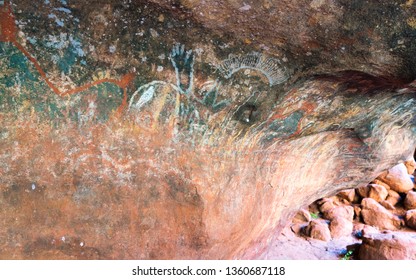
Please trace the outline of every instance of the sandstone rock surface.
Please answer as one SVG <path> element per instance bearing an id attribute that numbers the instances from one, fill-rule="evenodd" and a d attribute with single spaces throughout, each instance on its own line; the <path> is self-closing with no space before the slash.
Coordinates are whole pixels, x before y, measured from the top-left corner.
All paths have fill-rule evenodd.
<path id="1" fill-rule="evenodd" d="M 386 201 L 387 201 L 393 206 L 395 206 L 400 200 L 401 202 L 401 195 L 396 192 L 392 190 L 389 190 L 388 193 L 388 197 L 387 195 Z"/>
<path id="2" fill-rule="evenodd" d="M 329 228 L 328 223 L 323 220 L 312 220 L 306 228 L 305 231 L 308 236 L 314 239 L 315 239 L 327 242 L 331 240 L 331 233 Z"/>
<path id="3" fill-rule="evenodd" d="M 392 234 L 385 234 L 381 233 L 379 234 L 372 234 L 363 238 L 363 242 L 359 250 L 359 258 L 362 260 L 416 260 L 416 236 L 414 235 L 396 233 Z"/>
<path id="4" fill-rule="evenodd" d="M 369 190 L 368 197 L 373 199 L 378 202 L 382 202 L 383 201 L 387 198 L 388 194 L 388 192 L 384 186 L 375 184 L 370 184 L 369 186 Z"/>
<path id="5" fill-rule="evenodd" d="M 0 259 L 257 259 L 268 247 L 274 234 L 282 229 L 300 207 L 341 190 L 365 185 L 382 171 L 409 157 L 416 144 L 416 90 L 413 81 L 416 76 L 416 46 L 411 39 L 414 32 L 416 6 L 406 7 L 395 1 L 280 1 L 214 0 L 58 1 L 0 0 L 0 206 Z M 330 238 L 328 226 L 312 223 L 323 240 Z M 344 201 L 334 201 L 332 206 L 340 206 Z"/>
<path id="6" fill-rule="evenodd" d="M 380 229 L 393 230 L 397 230 L 403 225 L 403 221 L 399 218 L 387 210 L 382 206 L 374 200 L 370 198 L 364 198 L 361 204 L 362 208 L 361 214 L 363 219 L 366 224 L 376 227 Z"/>
<path id="7" fill-rule="evenodd" d="M 405 208 L 408 209 L 416 209 L 416 192 L 414 191 L 411 191 L 407 192 L 407 193 L 403 203 Z"/>
<path id="8" fill-rule="evenodd" d="M 292 220 L 293 223 L 303 223 L 310 222 L 312 218 L 311 219 L 311 215 L 309 211 L 305 209 L 300 209 L 296 214 Z"/>
<path id="9" fill-rule="evenodd" d="M 393 190 L 399 193 L 405 193 L 408 191 L 413 189 L 414 185 L 410 178 L 405 165 L 403 164 L 398 164 L 390 169 L 379 176 L 380 181 L 381 180 L 390 186 L 392 190 Z"/>
<path id="10" fill-rule="evenodd" d="M 374 184 L 375 184 L 383 186 L 387 189 L 385 190 L 389 190 L 391 189 L 390 186 L 381 180 L 377 178 L 371 182 Z"/>
<path id="11" fill-rule="evenodd" d="M 408 174 L 411 175 L 415 172 L 416 166 L 416 162 L 414 158 L 412 158 L 404 162 L 404 164 L 406 167 Z"/>
<path id="12" fill-rule="evenodd" d="M 388 191 L 383 185 L 373 184 L 369 184 L 368 186 L 357 188 L 357 191 L 359 195 L 363 198 L 371 198 L 378 202 L 384 201 L 387 197 L 388 195 Z"/>
<path id="13" fill-rule="evenodd" d="M 355 191 L 354 189 L 348 189 L 350 190 L 346 190 L 340 191 L 337 195 L 341 198 L 347 200 L 349 202 L 354 202 L 356 200 L 356 196 Z"/>
<path id="14" fill-rule="evenodd" d="M 353 225 L 352 221 L 341 217 L 337 217 L 333 219 L 330 222 L 329 228 L 331 233 L 332 238 L 338 238 L 351 235 L 353 231 Z"/>
<path id="15" fill-rule="evenodd" d="M 348 221 L 352 221 L 354 217 L 354 207 L 353 207 L 349 205 L 341 205 L 333 208 L 324 212 L 323 213 L 323 217 L 326 219 L 330 220 L 338 218 L 342 218 Z"/>
<path id="16" fill-rule="evenodd" d="M 416 230 L 416 210 L 408 210 L 405 215 L 405 220 L 406 224 L 408 227 L 413 229 Z"/>

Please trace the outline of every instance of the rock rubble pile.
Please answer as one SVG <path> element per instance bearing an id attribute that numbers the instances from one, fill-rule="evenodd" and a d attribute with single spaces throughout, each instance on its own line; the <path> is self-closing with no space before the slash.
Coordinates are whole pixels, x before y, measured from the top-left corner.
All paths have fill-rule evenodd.
<path id="1" fill-rule="evenodd" d="M 353 235 L 357 238 L 357 243 L 354 248 L 354 257 L 358 259 L 416 259 L 415 249 L 416 245 L 416 185 L 414 179 L 416 164 L 413 158 L 395 166 L 381 174 L 367 186 L 341 191 L 334 196 L 317 200 L 306 209 L 301 209 L 293 219 L 291 226 L 292 231 L 301 236 L 321 240 L 327 242 L 331 240 Z"/>

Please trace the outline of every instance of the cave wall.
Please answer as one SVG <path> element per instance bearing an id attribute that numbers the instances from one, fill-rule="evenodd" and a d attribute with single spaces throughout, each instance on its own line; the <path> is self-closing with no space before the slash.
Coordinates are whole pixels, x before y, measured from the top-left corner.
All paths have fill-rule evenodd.
<path id="1" fill-rule="evenodd" d="M 55 0 L 18 1 L 0 1 L 0 180 L 1 196 L 0 259 L 213 259 L 256 258 L 265 250 L 272 239 L 296 210 L 318 198 L 346 188 L 358 187 L 370 181 L 387 168 L 411 156 L 416 146 L 415 92 L 412 82 L 415 77 L 414 55 L 416 27 L 413 1 L 391 2 L 336 1 L 324 0 L 302 1 L 186 1 L 101 1 Z"/>

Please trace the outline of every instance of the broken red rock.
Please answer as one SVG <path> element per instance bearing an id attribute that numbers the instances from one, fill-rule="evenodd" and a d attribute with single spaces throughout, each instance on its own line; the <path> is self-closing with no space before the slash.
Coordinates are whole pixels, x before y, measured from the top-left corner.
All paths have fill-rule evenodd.
<path id="1" fill-rule="evenodd" d="M 410 209 L 416 209 L 416 192 L 414 191 L 411 191 L 407 192 L 407 193 L 403 203 L 405 208 L 409 210 Z"/>
<path id="2" fill-rule="evenodd" d="M 408 210 L 405 215 L 405 220 L 406 224 L 408 227 L 416 230 L 416 210 L 412 209 L 414 210 Z"/>
<path id="3" fill-rule="evenodd" d="M 359 259 L 364 260 L 416 260 L 416 236 L 411 234 L 395 233 L 380 233 L 378 234 L 372 234 L 364 237 L 363 242 L 359 249 Z"/>
<path id="4" fill-rule="evenodd" d="M 349 220 L 341 217 L 337 217 L 333 219 L 330 222 L 329 228 L 331 233 L 332 238 L 338 238 L 351 235 L 353 231 L 353 224 L 352 220 Z"/>
<path id="5" fill-rule="evenodd" d="M 391 189 L 399 193 L 405 193 L 408 191 L 413 189 L 414 185 L 409 176 L 407 170 L 406 166 L 403 164 L 398 164 L 382 174 L 378 177 L 381 180 L 391 187 Z"/>
<path id="6" fill-rule="evenodd" d="M 364 198 L 361 203 L 362 207 L 361 215 L 365 223 L 368 225 L 374 226 L 380 229 L 395 230 L 401 228 L 404 224 L 402 220 L 387 210 L 377 202 L 371 198 Z"/>
<path id="7" fill-rule="evenodd" d="M 159 92 L 157 99 L 172 98 L 146 110 L 157 120 L 150 127 L 124 119 L 112 119 L 104 124 L 91 122 L 84 126 L 79 126 L 69 120 L 56 126 L 38 117 L 35 111 L 30 117 L 2 114 L 0 120 L 2 129 L 9 135 L 0 139 L 2 158 L 0 181 L 3 195 L 0 201 L 7 206 L 1 214 L 1 219 L 6 226 L 0 228 L 0 236 L 8 236 L 1 245 L 0 257 L 31 258 L 69 258 L 78 255 L 79 247 L 64 247 L 58 249 L 44 242 L 64 236 L 74 236 L 74 240 L 84 240 L 92 250 L 91 258 L 154 259 L 193 259 L 210 258 L 219 259 L 256 258 L 265 250 L 272 235 L 281 229 L 301 204 L 305 204 L 342 189 L 362 186 L 400 159 L 406 158 L 415 145 L 415 90 L 394 78 L 380 77 L 355 71 L 336 72 L 331 67 L 330 74 L 306 78 L 299 74 L 285 87 L 267 89 L 269 100 L 257 111 L 264 111 L 262 117 L 249 125 L 237 123 L 230 125 L 225 120 L 231 119 L 240 101 L 218 114 L 206 109 L 202 115 L 208 119 L 206 132 L 187 130 L 186 121 L 179 118 L 183 108 L 193 97 Z M 46 74 L 32 55 L 14 39 L 15 31 L 6 27 L 11 24 L 11 15 L 3 14 L 1 30 L 3 42 L 12 42 L 34 65 L 37 71 L 45 78 Z M 103 82 L 112 82 L 126 88 L 132 76 L 128 74 L 121 79 L 106 79 L 93 82 L 64 94 L 49 81 L 44 79 L 50 88 L 59 95 L 70 95 Z M 328 240 L 328 228 L 321 224 L 323 234 L 315 235 Z M 31 1 L 19 1 L 16 5 L 23 3 L 32 7 Z M 31 184 L 36 181 L 36 190 L 30 191 Z M 285 1 L 293 9 L 295 2 Z M 124 88 L 123 105 L 127 96 Z M 41 253 L 31 255 L 34 250 Z"/>
<path id="8" fill-rule="evenodd" d="M 331 238 L 331 233 L 327 222 L 323 220 L 312 220 L 309 224 L 305 229 L 305 233 L 310 237 L 314 239 L 315 239 L 328 242 Z"/>
<path id="9" fill-rule="evenodd" d="M 411 175 L 415 172 L 416 167 L 416 163 L 414 158 L 412 158 L 408 160 L 404 163 L 406 167 L 408 174 Z"/>

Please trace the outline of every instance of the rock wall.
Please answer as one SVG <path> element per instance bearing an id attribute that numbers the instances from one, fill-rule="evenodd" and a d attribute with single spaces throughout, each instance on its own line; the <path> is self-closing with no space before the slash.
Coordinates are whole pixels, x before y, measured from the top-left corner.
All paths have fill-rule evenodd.
<path id="1" fill-rule="evenodd" d="M 0 259 L 202 259 L 256 258 L 265 250 L 273 237 L 300 207 L 345 188 L 363 186 L 384 170 L 409 157 L 414 152 L 416 130 L 413 49 L 414 20 L 410 15 L 414 8 L 411 1 L 402 5 L 383 2 L 365 5 L 358 1 L 279 1 L 189 1 L 90 1 L 64 0 L 22 1 L 0 1 L 0 175 L 1 200 Z"/>

